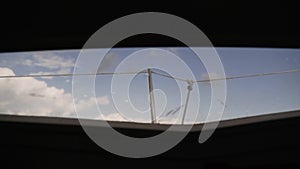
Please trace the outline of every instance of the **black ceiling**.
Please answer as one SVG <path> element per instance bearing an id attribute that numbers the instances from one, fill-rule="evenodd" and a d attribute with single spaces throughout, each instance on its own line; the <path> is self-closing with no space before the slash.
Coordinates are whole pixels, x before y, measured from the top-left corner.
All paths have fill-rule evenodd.
<path id="1" fill-rule="evenodd" d="M 55 3 L 52 1 L 45 1 L 30 3 L 27 0 L 20 3 L 14 2 L 1 5 L 1 24 L 0 33 L 1 41 L 0 52 L 12 51 L 80 48 L 93 33 L 102 26 L 111 21 L 122 16 L 138 12 L 152 11 L 170 13 L 186 19 L 199 27 L 209 38 L 215 46 L 245 46 L 268 47 L 300 47 L 299 10 L 296 4 L 293 4 L 286 1 L 257 2 L 253 1 L 201 1 L 192 3 L 187 1 L 171 2 L 142 1 L 133 3 L 126 1 L 103 1 L 89 2 L 85 1 L 79 2 L 72 1 Z M 136 36 L 118 45 L 120 46 L 173 46 L 182 45 L 169 38 L 151 35 L 151 39 L 147 41 L 143 40 L 144 36 Z"/>

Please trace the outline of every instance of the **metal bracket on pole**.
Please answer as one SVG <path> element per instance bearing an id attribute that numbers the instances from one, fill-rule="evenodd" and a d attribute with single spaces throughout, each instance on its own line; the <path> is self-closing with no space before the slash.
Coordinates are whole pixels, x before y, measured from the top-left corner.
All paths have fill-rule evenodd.
<path id="1" fill-rule="evenodd" d="M 155 104 L 154 98 L 153 87 L 152 77 L 152 73 L 151 69 L 148 69 L 148 82 L 149 90 L 150 102 L 151 118 L 152 123 L 155 124 L 157 123 L 156 119 Z"/>
<path id="2" fill-rule="evenodd" d="M 188 88 L 187 99 L 186 97 L 186 102 L 183 115 L 181 124 L 183 125 L 185 120 L 186 113 L 188 105 L 190 94 L 190 93 L 193 88 L 193 83 L 195 83 L 191 80 L 187 81 L 188 85 L 187 90 Z"/>

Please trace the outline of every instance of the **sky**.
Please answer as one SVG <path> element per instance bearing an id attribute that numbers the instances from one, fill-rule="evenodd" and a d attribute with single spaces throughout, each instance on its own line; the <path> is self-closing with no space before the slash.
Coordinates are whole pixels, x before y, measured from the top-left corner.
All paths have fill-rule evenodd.
<path id="1" fill-rule="evenodd" d="M 118 121 L 151 122 L 149 104 L 148 81 L 148 73 L 135 74 L 129 86 L 128 93 L 124 90 L 126 86 L 124 79 L 132 75 L 114 75 L 118 81 L 112 85 L 113 75 L 102 75 L 96 76 L 94 93 L 87 93 L 84 76 L 78 78 L 83 85 L 76 93 L 76 99 L 73 101 L 75 95 L 72 91 L 72 76 L 64 77 L 28 77 L 0 78 L 0 113 L 5 114 L 75 118 L 100 119 Z M 222 120 L 295 110 L 300 110 L 300 72 L 295 72 L 275 75 L 226 80 L 227 88 L 226 102 L 220 101 L 219 105 L 226 105 Z M 169 56 L 175 55 L 187 65 L 197 80 L 206 80 L 209 74 L 213 79 L 221 76 L 214 72 L 207 73 L 204 65 L 198 57 L 189 48 L 181 47 L 171 47 L 167 48 L 112 48 L 94 72 L 114 72 L 119 67 L 122 71 L 131 72 L 142 71 L 138 69 L 149 57 L 158 57 L 152 64 L 160 66 L 166 66 L 169 70 L 152 69 L 153 71 L 166 74 L 172 73 L 181 78 L 190 79 L 189 74 L 173 61 L 169 62 Z M 300 49 L 260 48 L 229 48 L 216 48 L 218 54 L 223 65 L 226 77 L 240 76 L 300 69 Z M 71 74 L 75 68 L 82 69 L 81 64 L 75 64 L 81 51 L 77 50 L 64 50 L 42 51 L 7 53 L 0 53 L 0 76 L 59 74 Z M 156 114 L 159 123 L 173 123 L 181 117 L 185 106 L 185 101 L 187 94 L 187 83 L 153 74 L 153 82 Z M 204 121 L 210 108 L 211 90 L 211 83 L 218 85 L 218 82 L 207 82 L 203 83 L 197 83 L 198 87 L 194 85 L 187 108 L 186 124 L 195 120 L 198 124 Z M 87 69 L 94 64 L 92 60 L 86 59 Z M 92 105 L 97 102 L 99 110 Z M 133 60 L 128 59 L 128 55 L 133 56 Z M 77 111 L 82 112 L 76 115 L 74 104 Z M 105 49 L 97 49 L 101 53 Z M 196 98 L 199 93 L 200 100 Z"/>

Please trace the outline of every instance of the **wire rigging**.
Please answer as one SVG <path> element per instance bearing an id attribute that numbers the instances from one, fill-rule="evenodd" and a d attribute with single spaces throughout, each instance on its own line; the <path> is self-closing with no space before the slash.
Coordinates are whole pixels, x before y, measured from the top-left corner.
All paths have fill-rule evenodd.
<path id="1" fill-rule="evenodd" d="M 224 80 L 239 79 L 244 78 L 248 78 L 262 76 L 276 75 L 281 74 L 291 73 L 300 72 L 300 69 L 293 69 L 295 70 L 290 70 L 274 72 L 266 73 L 254 74 L 248 75 L 236 76 L 221 78 L 209 79 L 192 81 L 194 83 L 201 83 L 217 81 Z M 174 77 L 166 74 L 155 72 L 152 73 L 154 74 L 165 77 L 169 78 L 186 82 L 190 81 L 192 80 L 190 80 L 177 77 Z"/>
<path id="2" fill-rule="evenodd" d="M 133 71 L 131 72 L 105 72 L 89 73 L 85 73 L 75 74 L 71 73 L 59 74 L 39 74 L 19 75 L 0 75 L 0 79 L 9 78 L 26 78 L 30 77 L 34 78 L 51 77 L 60 77 L 79 76 L 89 76 L 108 75 L 124 75 L 143 74 L 147 74 L 147 71 L 142 71 L 136 72 L 138 71 Z M 192 81 L 194 83 L 201 83 L 217 81 L 226 80 L 239 79 L 243 78 L 247 78 L 263 76 L 275 75 L 291 73 L 300 72 L 300 69 L 292 69 L 294 70 L 289 70 L 274 72 L 255 74 L 245 75 L 228 77 L 211 79 L 200 80 Z M 180 77 L 176 77 L 166 74 L 155 71 L 152 71 L 152 73 L 159 76 L 177 80 L 186 82 L 191 81 L 190 79 L 185 79 Z"/>
<path id="3" fill-rule="evenodd" d="M 38 74 L 20 75 L 0 75 L 0 78 L 26 78 L 31 77 L 35 78 L 48 77 L 60 77 L 77 76 L 88 76 L 105 75 L 126 75 L 135 74 L 139 74 L 148 73 L 145 71 L 142 71 L 138 72 L 106 72 L 88 73 L 79 73 L 75 74 L 71 73 L 59 74 Z"/>

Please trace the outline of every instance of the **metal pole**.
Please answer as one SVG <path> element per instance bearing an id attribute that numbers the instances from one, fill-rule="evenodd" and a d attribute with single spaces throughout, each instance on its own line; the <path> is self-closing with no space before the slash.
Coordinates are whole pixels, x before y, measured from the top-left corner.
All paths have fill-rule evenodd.
<path id="1" fill-rule="evenodd" d="M 188 81 L 188 88 L 187 86 L 188 91 L 187 95 L 186 102 L 183 115 L 181 124 L 183 125 L 185 120 L 186 113 L 188 105 L 190 94 L 190 93 L 192 89 L 193 82 L 192 81 Z"/>
<path id="2" fill-rule="evenodd" d="M 156 118 L 155 105 L 153 90 L 152 74 L 152 73 L 151 69 L 148 69 L 148 82 L 149 90 L 150 102 L 151 118 L 153 124 L 157 123 L 156 122 Z"/>

